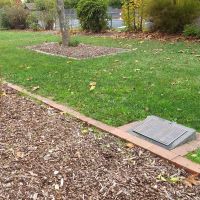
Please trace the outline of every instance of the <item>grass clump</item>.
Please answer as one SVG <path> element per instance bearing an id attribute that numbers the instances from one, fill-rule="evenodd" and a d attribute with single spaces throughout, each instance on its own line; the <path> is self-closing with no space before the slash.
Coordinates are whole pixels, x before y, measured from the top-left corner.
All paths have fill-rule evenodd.
<path id="1" fill-rule="evenodd" d="M 188 159 L 192 160 L 192 161 L 197 163 L 200 164 L 200 149 L 197 149 L 197 150 L 188 154 L 187 157 Z"/>
<path id="2" fill-rule="evenodd" d="M 200 38 L 200 27 L 197 25 L 194 24 L 190 25 L 186 25 L 183 32 L 184 36 L 187 36 L 185 37 L 190 36 L 191 36 L 195 37 Z"/>

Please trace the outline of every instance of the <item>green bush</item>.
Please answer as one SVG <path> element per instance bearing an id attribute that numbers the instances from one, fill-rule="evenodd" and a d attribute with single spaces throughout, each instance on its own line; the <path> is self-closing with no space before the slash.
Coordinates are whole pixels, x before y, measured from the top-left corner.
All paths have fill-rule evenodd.
<path id="1" fill-rule="evenodd" d="M 37 13 L 32 12 L 34 13 L 29 14 L 28 18 L 27 16 L 27 21 L 26 22 L 28 26 L 28 28 L 33 29 L 31 30 L 36 31 L 40 30 L 41 27 L 40 26 L 38 23 L 38 18 L 36 14 Z"/>
<path id="2" fill-rule="evenodd" d="M 3 9 L 0 9 L 0 29 L 9 29 L 10 28 L 9 19 L 6 13 L 5 8 L 1 8 Z"/>
<path id="3" fill-rule="evenodd" d="M 81 43 L 77 40 L 70 40 L 68 45 L 72 47 L 76 47 Z"/>
<path id="4" fill-rule="evenodd" d="M 189 24 L 198 16 L 199 12 L 200 5 L 200 1 L 196 0 L 166 0 L 152 0 L 148 3 L 146 12 L 148 16 L 152 19 L 155 24 L 155 28 L 160 31 L 171 33 L 173 33 L 182 32 L 186 24 Z"/>
<path id="5" fill-rule="evenodd" d="M 76 47 L 81 43 L 77 40 L 71 39 L 70 40 L 68 44 L 69 47 Z M 62 45 L 62 41 L 61 42 L 60 40 L 59 45 Z"/>
<path id="6" fill-rule="evenodd" d="M 100 32 L 106 29 L 107 27 L 107 17 L 108 19 L 107 12 L 107 1 L 103 0 L 80 0 L 77 7 L 77 12 L 79 20 L 80 20 L 81 26 L 83 29 L 84 30 L 94 32 Z"/>
<path id="7" fill-rule="evenodd" d="M 12 6 L 10 5 L 14 4 L 14 0 L 0 0 L 0 8 L 2 8 L 6 6 Z"/>
<path id="8" fill-rule="evenodd" d="M 192 24 L 190 25 L 186 25 L 183 32 L 184 36 L 191 36 L 195 37 L 200 38 L 200 26 Z"/>

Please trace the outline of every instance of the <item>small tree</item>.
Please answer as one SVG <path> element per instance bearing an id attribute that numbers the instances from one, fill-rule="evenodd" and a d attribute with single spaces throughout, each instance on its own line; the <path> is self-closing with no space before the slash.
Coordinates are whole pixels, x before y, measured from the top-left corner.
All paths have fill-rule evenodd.
<path id="1" fill-rule="evenodd" d="M 107 18 L 108 20 L 107 11 L 107 5 L 108 7 L 107 1 L 103 0 L 80 0 L 77 7 L 77 12 L 79 20 L 80 20 L 81 26 L 83 29 L 83 30 L 95 32 L 101 32 L 101 31 L 106 29 L 107 27 Z"/>
<path id="2" fill-rule="evenodd" d="M 123 0 L 122 12 L 122 16 L 128 31 L 140 31 L 142 30 L 144 14 L 144 8 L 146 4 L 146 0 Z"/>
<path id="3" fill-rule="evenodd" d="M 35 0 L 36 8 L 40 11 L 39 20 L 40 22 L 41 20 L 44 24 L 44 28 L 47 30 L 52 30 L 56 19 L 56 4 L 55 0 Z"/>
<path id="4" fill-rule="evenodd" d="M 57 0 L 57 9 L 59 18 L 60 28 L 62 35 L 62 45 L 64 46 L 68 46 L 69 44 L 69 31 L 67 27 L 66 16 L 65 18 L 64 2 L 63 0 Z"/>

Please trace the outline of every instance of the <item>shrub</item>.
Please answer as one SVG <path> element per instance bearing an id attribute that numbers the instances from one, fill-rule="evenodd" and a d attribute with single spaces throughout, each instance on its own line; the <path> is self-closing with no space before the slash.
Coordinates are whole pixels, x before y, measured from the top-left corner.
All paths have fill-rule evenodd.
<path id="1" fill-rule="evenodd" d="M 39 15 L 40 20 L 44 23 L 44 26 L 45 30 L 53 30 L 53 26 L 55 22 L 55 18 L 56 14 L 54 10 L 49 10 L 51 11 L 41 11 L 40 16 Z"/>
<path id="2" fill-rule="evenodd" d="M 155 24 L 155 28 L 158 30 L 165 32 L 172 33 L 182 32 L 186 24 L 190 24 L 198 15 L 199 14 L 200 2 L 197 0 L 180 0 L 182 1 L 174 0 L 151 0 L 148 5 L 147 8 L 146 12 L 148 16 L 152 19 Z"/>
<path id="3" fill-rule="evenodd" d="M 79 20 L 80 20 L 81 26 L 83 29 L 83 30 L 95 32 L 101 32 L 101 31 L 106 29 L 107 27 L 107 18 L 108 20 L 107 11 L 107 4 L 105 0 L 80 0 L 77 7 L 77 12 Z"/>
<path id="4" fill-rule="evenodd" d="M 6 16 L 4 17 L 8 19 L 8 24 L 10 28 L 18 28 L 22 29 L 26 28 L 26 22 L 28 15 L 28 13 L 23 7 L 19 6 L 14 6 L 10 7 L 6 7 L 5 10 Z"/>
<path id="5" fill-rule="evenodd" d="M 81 43 L 77 40 L 70 40 L 68 45 L 72 47 L 76 47 Z"/>
<path id="6" fill-rule="evenodd" d="M 11 6 L 14 2 L 14 0 L 0 0 L 0 8 L 2 8 L 6 6 Z"/>
<path id="7" fill-rule="evenodd" d="M 1 8 L 3 9 L 0 9 L 0 29 L 9 29 L 10 28 L 9 19 L 6 13 L 5 8 Z"/>
<path id="8" fill-rule="evenodd" d="M 77 40 L 71 39 L 70 40 L 68 44 L 69 47 L 76 47 L 81 43 Z M 60 40 L 59 45 L 62 45 L 62 41 L 61 42 Z"/>
<path id="9" fill-rule="evenodd" d="M 31 30 L 36 31 L 40 30 L 41 27 L 40 26 L 38 23 L 38 18 L 36 14 L 37 13 L 32 13 L 27 17 L 27 21 L 26 22 L 28 26 L 28 28 L 33 29 Z"/>
<path id="10" fill-rule="evenodd" d="M 192 24 L 190 25 L 186 25 L 184 28 L 183 34 L 186 36 L 191 36 L 195 37 L 200 38 L 200 27 L 198 25 Z"/>
<path id="11" fill-rule="evenodd" d="M 53 28 L 54 23 L 56 18 L 56 1 L 54 0 L 35 0 L 36 6 L 37 8 L 40 12 L 40 19 L 44 24 L 45 29 L 48 30 L 52 30 Z"/>

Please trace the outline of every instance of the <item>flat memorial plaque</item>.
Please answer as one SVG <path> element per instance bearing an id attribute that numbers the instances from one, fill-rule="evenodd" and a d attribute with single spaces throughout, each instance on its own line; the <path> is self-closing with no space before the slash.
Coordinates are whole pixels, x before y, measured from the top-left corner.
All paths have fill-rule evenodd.
<path id="1" fill-rule="evenodd" d="M 149 116 L 140 124 L 134 127 L 127 132 L 132 133 L 133 133 L 145 139 L 164 147 L 164 148 L 171 149 L 175 148 L 177 146 L 193 139 L 195 139 L 196 135 L 196 131 L 193 129 L 188 128 L 182 125 L 180 125 L 174 122 L 171 122 L 167 120 L 154 116 Z"/>

